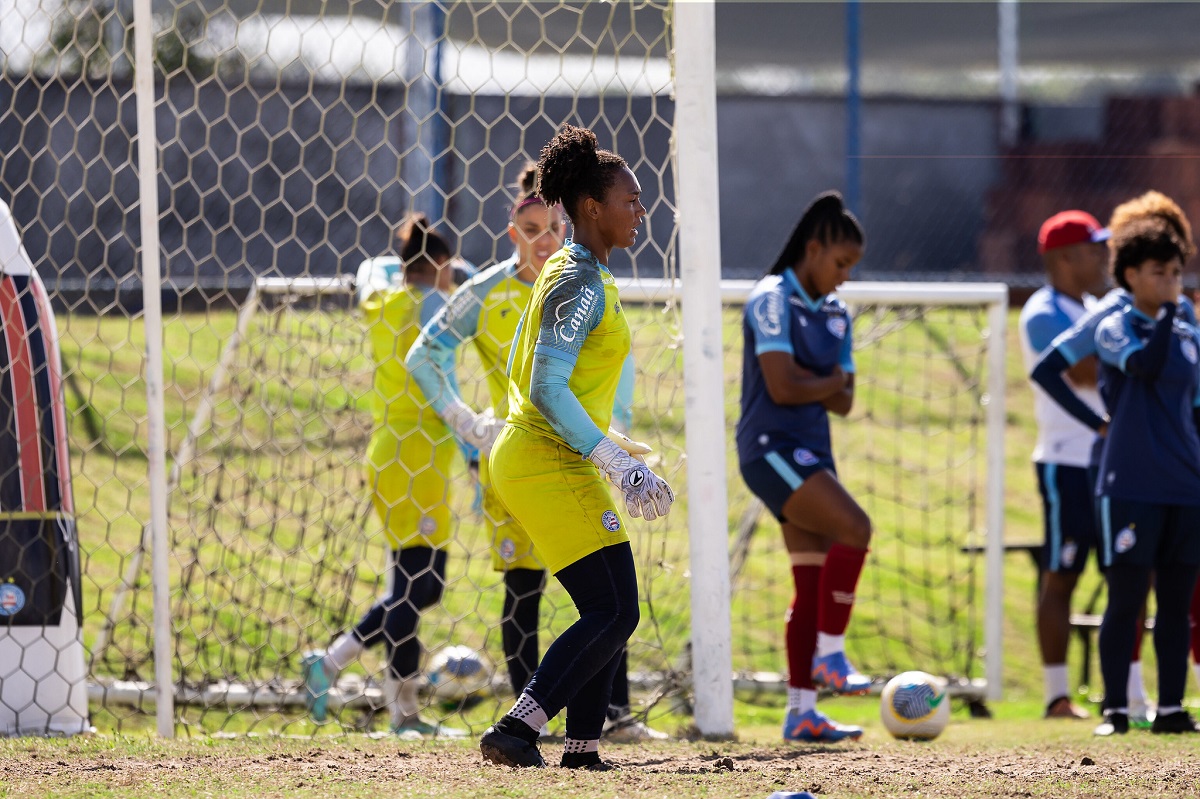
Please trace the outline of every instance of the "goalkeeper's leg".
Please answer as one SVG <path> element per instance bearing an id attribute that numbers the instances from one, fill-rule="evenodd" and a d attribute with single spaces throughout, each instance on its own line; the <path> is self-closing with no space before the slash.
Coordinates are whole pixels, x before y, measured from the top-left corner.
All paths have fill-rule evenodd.
<path id="1" fill-rule="evenodd" d="M 546 573 L 541 569 L 518 568 L 507 570 L 504 575 L 505 595 L 501 625 L 503 649 L 514 696 L 520 696 L 537 666 L 539 651 L 538 629 L 540 602 L 545 587 Z"/>

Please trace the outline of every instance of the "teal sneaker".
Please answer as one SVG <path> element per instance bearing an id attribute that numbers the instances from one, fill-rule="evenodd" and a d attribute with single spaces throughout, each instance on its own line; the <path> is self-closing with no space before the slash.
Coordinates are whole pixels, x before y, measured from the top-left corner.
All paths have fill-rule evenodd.
<path id="1" fill-rule="evenodd" d="M 304 682 L 306 706 L 312 719 L 319 723 L 325 721 L 327 717 L 329 693 L 332 686 L 323 664 L 325 653 L 321 650 L 314 650 L 304 654 L 301 662 Z"/>
<path id="2" fill-rule="evenodd" d="M 404 740 L 415 740 L 429 738 L 447 738 L 456 739 L 468 737 L 468 732 L 464 730 L 427 722 L 417 718 L 392 727 L 390 732 Z"/>
<path id="3" fill-rule="evenodd" d="M 783 728 L 783 737 L 785 741 L 833 743 L 848 739 L 856 739 L 862 736 L 864 730 L 858 726 L 843 725 L 833 721 L 818 710 L 814 709 L 803 713 L 789 709 Z"/>

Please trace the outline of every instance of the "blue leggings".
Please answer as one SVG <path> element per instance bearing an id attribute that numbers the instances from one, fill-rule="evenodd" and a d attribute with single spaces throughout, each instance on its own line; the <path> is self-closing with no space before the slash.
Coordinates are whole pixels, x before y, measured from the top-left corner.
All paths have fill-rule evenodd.
<path id="1" fill-rule="evenodd" d="M 421 648 L 416 632 L 421 612 L 440 601 L 444 590 L 447 553 L 443 550 L 437 550 L 427 547 L 414 547 L 391 551 L 392 568 L 387 593 L 376 602 L 354 628 L 353 634 L 367 646 L 383 642 L 389 651 L 389 670 L 392 677 L 406 679 L 418 674 Z"/>
<path id="2" fill-rule="evenodd" d="M 630 544 L 626 542 L 606 547 L 575 562 L 555 574 L 575 604 L 581 617 L 551 644 L 526 689 L 552 719 L 564 706 L 567 710 L 566 733 L 568 737 L 579 740 L 592 740 L 600 738 L 611 693 L 613 679 L 626 643 L 635 630 L 640 619 L 635 566 Z"/>

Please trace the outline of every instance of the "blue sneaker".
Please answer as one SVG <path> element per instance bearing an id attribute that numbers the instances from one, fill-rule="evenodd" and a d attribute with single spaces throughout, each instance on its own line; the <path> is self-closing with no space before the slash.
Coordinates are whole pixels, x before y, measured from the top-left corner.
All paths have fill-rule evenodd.
<path id="1" fill-rule="evenodd" d="M 328 700 L 331 684 L 323 664 L 325 653 L 321 650 L 314 650 L 304 654 L 301 662 L 304 682 L 306 707 L 314 721 L 321 722 L 326 721 Z"/>
<path id="2" fill-rule="evenodd" d="M 871 685 L 871 678 L 859 673 L 848 660 L 844 652 L 837 652 L 822 657 L 814 656 L 811 676 L 816 685 L 844 695 L 859 695 L 868 693 Z"/>
<path id="3" fill-rule="evenodd" d="M 784 741 L 821 742 L 833 743 L 848 739 L 856 739 L 862 736 L 863 729 L 855 726 L 843 725 L 833 721 L 818 710 L 814 709 L 802 713 L 789 709 L 783 728 Z"/>

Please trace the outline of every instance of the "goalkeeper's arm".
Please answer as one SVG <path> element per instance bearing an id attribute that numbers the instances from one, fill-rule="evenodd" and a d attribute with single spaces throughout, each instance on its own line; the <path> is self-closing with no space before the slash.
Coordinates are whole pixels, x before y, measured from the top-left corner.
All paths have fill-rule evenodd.
<path id="1" fill-rule="evenodd" d="M 575 362 L 542 352 L 535 352 L 531 373 L 530 400 L 567 444 L 593 462 L 610 481 L 622 491 L 629 515 L 652 520 L 667 513 L 675 498 L 670 486 L 630 452 L 639 448 L 636 442 L 629 441 L 624 446 L 603 433 L 590 418 L 568 386 Z"/>

